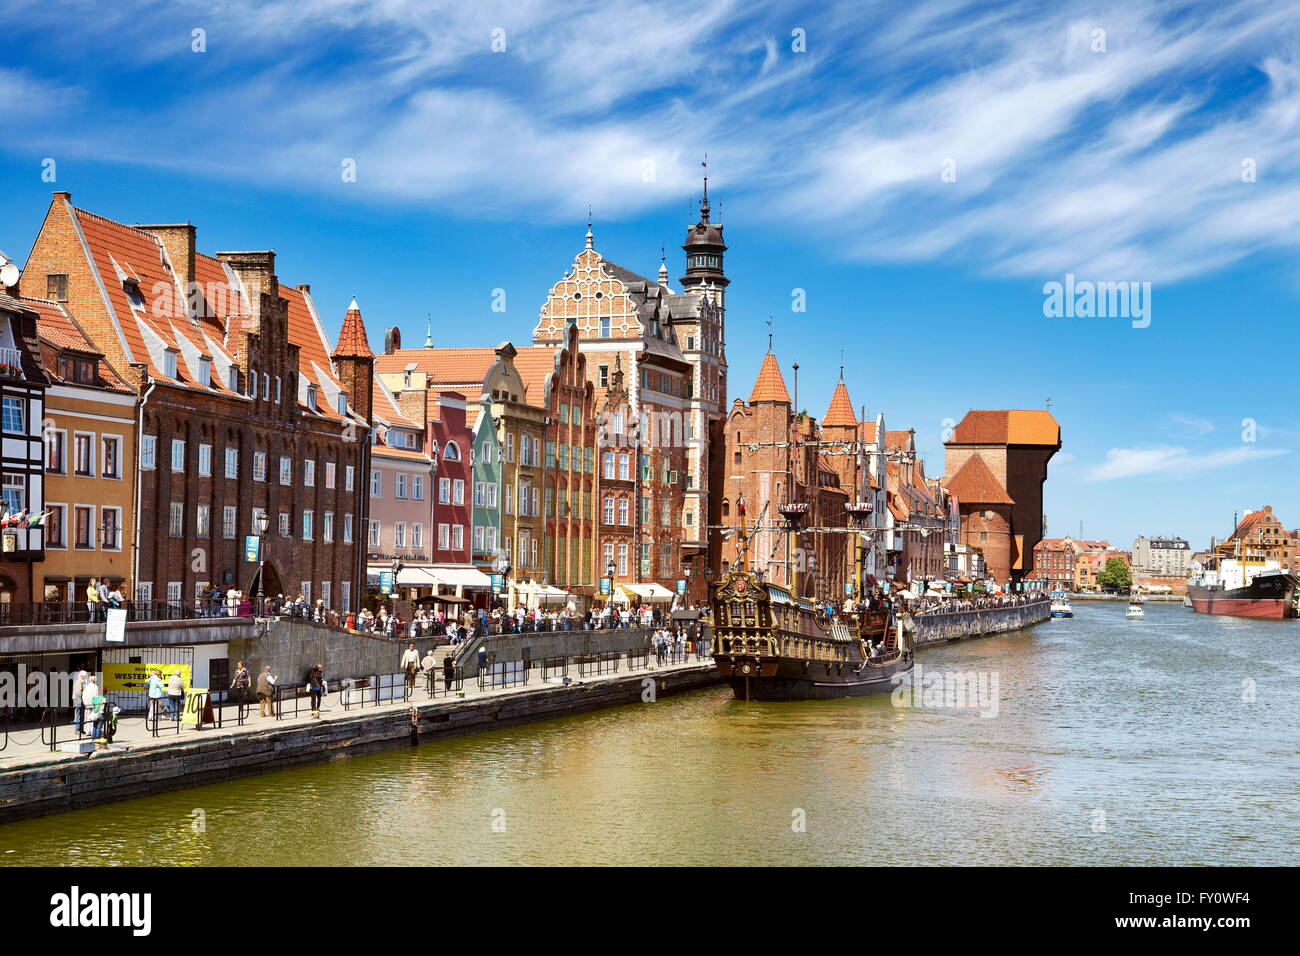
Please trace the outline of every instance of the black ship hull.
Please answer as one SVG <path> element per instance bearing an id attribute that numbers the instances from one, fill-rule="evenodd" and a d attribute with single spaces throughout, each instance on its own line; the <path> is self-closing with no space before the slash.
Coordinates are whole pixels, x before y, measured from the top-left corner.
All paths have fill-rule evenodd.
<path id="1" fill-rule="evenodd" d="M 890 692 L 899 685 L 899 679 L 913 668 L 913 654 L 909 651 L 892 660 L 878 664 L 866 663 L 858 666 L 850 662 L 806 661 L 780 657 L 738 654 L 715 655 L 715 665 L 732 688 L 737 699 L 761 701 L 821 700 L 865 696 Z"/>

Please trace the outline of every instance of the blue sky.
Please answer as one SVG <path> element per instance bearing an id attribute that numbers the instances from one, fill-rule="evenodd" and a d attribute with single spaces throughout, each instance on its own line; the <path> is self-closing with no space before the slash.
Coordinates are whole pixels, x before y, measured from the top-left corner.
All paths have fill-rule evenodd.
<path id="1" fill-rule="evenodd" d="M 652 276 L 665 244 L 674 281 L 681 271 L 680 244 L 705 152 L 731 246 L 728 343 L 733 398 L 748 394 L 772 321 L 779 358 L 801 363 L 800 404 L 824 413 L 844 349 L 852 398 L 896 427 L 915 427 L 931 473 L 942 472 L 942 429 L 971 407 L 1053 407 L 1065 434 L 1047 486 L 1048 533 L 1106 537 L 1126 547 L 1137 533 L 1186 535 L 1198 546 L 1229 529 L 1233 512 L 1269 503 L 1299 528 L 1300 409 L 1294 383 L 1300 274 L 1300 8 L 1267 2 L 1075 4 L 862 3 L 840 6 L 735 2 L 457 4 L 342 0 L 32 4 L 6 3 L 6 60 L 0 67 L 6 134 L 0 142 L 0 248 L 22 263 L 54 188 L 72 191 L 76 205 L 128 222 L 195 221 L 205 251 L 274 247 L 284 281 L 309 282 L 333 331 L 356 294 L 377 347 L 389 324 L 419 345 L 429 313 L 438 346 L 527 342 L 545 293 L 580 249 L 590 202 L 598 250 L 617 263 Z M 1045 318 L 1043 286 L 1069 273 L 1090 281 L 1151 282 L 1151 325 L 1135 329 L 1126 318 Z M 493 289 L 506 289 L 506 313 L 491 312 Z M 44 159 L 55 160 L 57 183 L 41 181 Z M 807 312 L 791 311 L 795 289 L 806 290 Z M 355 160 L 356 181 L 342 179 L 344 161 Z"/>

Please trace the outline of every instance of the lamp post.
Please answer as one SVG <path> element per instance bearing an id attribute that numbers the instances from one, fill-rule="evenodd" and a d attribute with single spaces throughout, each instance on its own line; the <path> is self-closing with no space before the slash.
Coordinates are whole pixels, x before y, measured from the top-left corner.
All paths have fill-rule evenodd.
<path id="1" fill-rule="evenodd" d="M 265 542 L 270 522 L 269 513 L 263 509 L 258 512 L 255 520 L 256 530 L 258 537 L 258 561 L 259 565 L 258 574 L 257 603 L 259 617 L 264 615 L 264 601 L 265 597 L 264 582 L 264 572 Z"/>
<path id="2" fill-rule="evenodd" d="M 392 589 L 390 593 L 390 602 L 395 601 L 398 590 L 398 576 L 405 565 L 399 557 L 395 557 L 392 564 L 391 569 L 393 577 Z"/>
<path id="3" fill-rule="evenodd" d="M 692 566 L 689 558 L 683 563 L 683 574 L 685 581 L 685 599 L 686 607 L 690 608 L 691 604 L 690 586 L 692 571 Z"/>

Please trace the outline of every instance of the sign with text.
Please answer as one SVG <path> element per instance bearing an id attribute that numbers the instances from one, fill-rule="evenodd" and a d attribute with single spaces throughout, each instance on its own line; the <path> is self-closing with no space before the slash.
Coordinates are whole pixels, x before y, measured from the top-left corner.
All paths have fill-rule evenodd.
<path id="1" fill-rule="evenodd" d="M 106 611 L 106 622 L 105 641 L 115 643 L 125 643 L 127 612 L 125 608 L 111 608 Z"/>
<path id="2" fill-rule="evenodd" d="M 394 581 L 394 574 L 390 571 L 384 571 L 379 574 L 380 582 L 379 588 L 381 593 L 387 595 L 393 593 Z"/>
<path id="3" fill-rule="evenodd" d="M 602 577 L 600 580 L 600 594 L 603 596 L 608 596 L 612 593 L 613 585 L 613 579 L 609 577 Z"/>
<path id="4" fill-rule="evenodd" d="M 258 563 L 260 556 L 260 536 L 250 534 L 245 536 L 245 562 Z"/>

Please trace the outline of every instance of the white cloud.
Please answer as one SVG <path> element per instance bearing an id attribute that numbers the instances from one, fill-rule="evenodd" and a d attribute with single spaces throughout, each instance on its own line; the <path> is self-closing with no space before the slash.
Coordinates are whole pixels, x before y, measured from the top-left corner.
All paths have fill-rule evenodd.
<path id="1" fill-rule="evenodd" d="M 1188 437 L 1200 437 L 1214 430 L 1215 426 L 1211 421 L 1200 416 L 1181 413 L 1171 413 L 1168 417 L 1171 421 L 1184 427 L 1189 434 Z"/>
<path id="2" fill-rule="evenodd" d="M 605 219 L 675 206 L 697 190 L 699 157 L 707 151 L 718 192 L 747 218 L 810 231 L 845 256 L 878 261 L 943 260 L 992 274 L 1170 281 L 1212 270 L 1263 250 L 1300 251 L 1300 55 L 1278 40 L 1300 33 L 1300 7 L 1257 0 L 1217 3 L 1011 3 L 992 9 L 959 0 L 938 0 L 878 17 L 834 7 L 793 17 L 783 5 L 716 0 L 605 3 L 595 0 L 466 4 L 409 0 L 231 0 L 214 13 L 206 2 L 109 9 L 70 23 L 66 7 L 32 2 L 14 19 L 42 32 L 42 54 L 88 64 L 81 105 L 11 122 L 12 142 L 137 163 L 176 166 L 236 180 L 254 177 L 336 195 L 340 159 L 357 158 L 359 177 L 351 194 L 486 215 L 578 220 L 589 201 Z M 123 66 L 163 72 L 162 95 L 123 96 Z M 208 53 L 189 53 L 189 28 L 208 28 Z M 790 32 L 805 29 L 808 53 L 791 51 Z M 1240 181 L 1245 158 L 1258 164 L 1258 182 Z M 506 53 L 489 49 L 493 29 L 505 30 Z M 941 165 L 956 162 L 957 182 L 940 181 Z M 1093 52 L 1092 34 L 1106 29 L 1106 52 Z"/>
<path id="3" fill-rule="evenodd" d="M 1192 452 L 1183 447 L 1164 446 L 1143 449 L 1131 448 L 1112 448 L 1107 453 L 1105 462 L 1091 468 L 1086 476 L 1088 481 L 1104 481 L 1152 475 L 1180 477 L 1242 463 L 1270 458 L 1289 453 L 1287 449 L 1261 449 L 1249 444 L 1203 454 Z"/>

